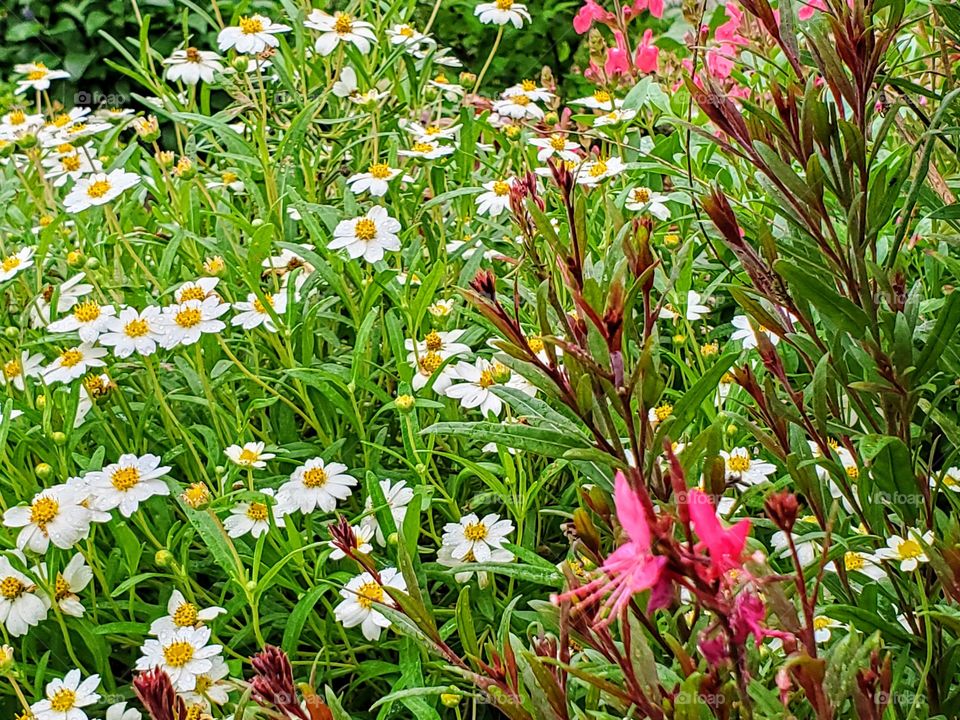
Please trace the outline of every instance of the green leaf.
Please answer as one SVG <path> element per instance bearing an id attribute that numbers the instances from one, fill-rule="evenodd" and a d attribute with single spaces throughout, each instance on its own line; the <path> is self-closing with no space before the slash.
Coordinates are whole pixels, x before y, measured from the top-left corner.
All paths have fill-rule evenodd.
<path id="1" fill-rule="evenodd" d="M 817 268 L 802 268 L 793 262 L 781 259 L 774 264 L 774 269 L 786 279 L 798 297 L 810 303 L 835 330 L 841 330 L 858 339 L 863 337 L 869 325 L 868 317 L 863 310 L 848 299 L 841 296 L 835 289 L 819 279 Z M 822 276 L 822 269 L 818 272 Z"/>
<path id="2" fill-rule="evenodd" d="M 553 458 L 561 458 L 569 449 L 589 447 L 586 443 L 578 438 L 542 427 L 534 427 L 522 425 L 506 425 L 488 422 L 440 422 L 422 430 L 421 434 L 441 434 L 467 438 L 480 443 L 491 442 Z"/>

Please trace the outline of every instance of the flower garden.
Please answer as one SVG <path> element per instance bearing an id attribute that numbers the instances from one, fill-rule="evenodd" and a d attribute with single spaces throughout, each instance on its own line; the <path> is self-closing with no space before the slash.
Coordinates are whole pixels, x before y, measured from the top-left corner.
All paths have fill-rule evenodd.
<path id="1" fill-rule="evenodd" d="M 453 49 L 444 1 L 177 3 L 157 20 L 149 4 L 130 2 L 133 37 L 100 35 L 112 50 L 95 61 L 131 90 L 120 98 L 87 91 L 71 57 L 10 64 L 0 91 L 0 703 L 17 720 L 362 720 L 367 718 L 565 720 L 789 718 L 899 720 L 960 717 L 960 204 L 960 9 L 948 0 L 589 0 L 573 3 L 468 2 L 461 20 L 478 52 Z M 559 67 L 522 54 L 519 38 L 545 22 L 577 49 Z M 116 3 L 94 2 L 89 9 L 108 16 Z"/>

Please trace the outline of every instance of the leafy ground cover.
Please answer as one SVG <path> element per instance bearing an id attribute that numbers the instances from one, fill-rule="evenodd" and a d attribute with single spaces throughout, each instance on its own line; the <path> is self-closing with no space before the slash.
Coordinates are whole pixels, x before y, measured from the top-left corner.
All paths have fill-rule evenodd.
<path id="1" fill-rule="evenodd" d="M 0 249 L 2 422 L 0 426 L 0 668 L 3 709 L 23 720 L 454 718 L 948 718 L 960 715 L 960 573 L 957 271 L 960 14 L 951 3 L 892 0 L 747 1 L 682 7 L 651 0 L 578 6 L 572 31 L 588 39 L 582 95 L 562 93 L 550 68 L 503 86 L 489 82 L 490 67 L 538 18 L 515 0 L 471 4 L 470 44 L 489 56 L 473 74 L 432 33 L 450 10 L 437 3 L 365 2 L 320 9 L 283 1 L 249 12 L 186 2 L 182 28 L 153 27 L 147 6 L 136 7 L 139 37 L 114 39 L 110 65 L 139 90 L 115 104 L 64 104 L 52 99 L 56 84 L 83 83 L 58 65 L 35 62 L 10 68 L 13 96 L 0 118 Z M 182 33 L 179 49 L 161 55 L 152 39 Z"/>

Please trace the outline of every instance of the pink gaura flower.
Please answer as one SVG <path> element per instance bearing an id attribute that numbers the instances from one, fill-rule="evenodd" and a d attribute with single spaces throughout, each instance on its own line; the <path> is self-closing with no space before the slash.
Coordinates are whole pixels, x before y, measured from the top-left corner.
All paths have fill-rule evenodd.
<path id="1" fill-rule="evenodd" d="M 610 614 L 597 625 L 603 626 L 613 621 L 636 593 L 653 588 L 660 582 L 666 558 L 652 555 L 652 539 L 645 509 L 622 473 L 618 472 L 615 480 L 614 499 L 619 522 L 628 535 L 629 540 L 608 556 L 600 569 L 601 575 L 589 583 L 559 596 L 554 596 L 553 601 L 558 604 L 566 600 L 579 599 L 585 604 L 592 603 L 605 595 L 610 595 L 603 603 L 602 609 L 610 609 Z"/>
<path id="2" fill-rule="evenodd" d="M 827 8 L 824 0 L 805 0 L 804 6 L 799 9 L 796 16 L 802 21 L 810 19 L 818 11 L 826 10 Z"/>
<path id="3" fill-rule="evenodd" d="M 630 58 L 622 31 L 617 30 L 613 32 L 616 43 L 616 47 L 607 49 L 607 54 L 604 66 L 604 71 L 609 78 L 618 75 L 630 74 Z"/>
<path id="4" fill-rule="evenodd" d="M 689 491 L 688 504 L 691 521 L 700 542 L 699 547 L 705 548 L 709 554 L 714 574 L 718 577 L 730 570 L 742 568 L 746 540 L 751 528 L 750 520 L 745 519 L 728 528 L 724 528 L 717 516 L 712 500 L 706 493 L 694 488 Z"/>
<path id="5" fill-rule="evenodd" d="M 575 31 L 579 34 L 584 34 L 591 28 L 594 22 L 599 22 L 605 24 L 610 24 L 616 22 L 616 16 L 602 7 L 594 0 L 586 0 L 584 4 L 577 13 L 574 19 L 573 24 Z"/>
<path id="6" fill-rule="evenodd" d="M 662 18 L 664 10 L 664 4 L 663 0 L 635 0 L 632 4 L 624 8 L 624 14 L 628 19 L 637 15 L 644 10 L 648 10 L 653 17 Z"/>

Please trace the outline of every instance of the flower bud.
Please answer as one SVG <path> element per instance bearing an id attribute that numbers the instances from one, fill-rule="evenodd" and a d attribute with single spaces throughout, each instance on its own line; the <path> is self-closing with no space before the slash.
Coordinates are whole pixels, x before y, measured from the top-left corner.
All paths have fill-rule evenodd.
<path id="1" fill-rule="evenodd" d="M 67 442 L 67 437 L 65 433 L 61 431 L 55 431 L 50 436 L 55 445 L 62 446 Z"/>
<path id="2" fill-rule="evenodd" d="M 12 668 L 15 660 L 14 649 L 8 645 L 2 645 L 0 648 L 0 673 L 8 673 Z"/>
<path id="3" fill-rule="evenodd" d="M 394 403 L 396 408 L 401 412 L 406 413 L 410 412 L 414 408 L 415 402 L 415 398 L 408 394 L 403 394 L 398 396 L 397 396 Z"/>
<path id="4" fill-rule="evenodd" d="M 447 692 L 440 695 L 441 702 L 446 707 L 453 708 L 460 704 L 461 696 L 458 692 Z"/>
<path id="5" fill-rule="evenodd" d="M 95 257 L 91 257 L 86 260 L 84 265 L 86 269 L 91 270 L 95 270 L 99 269 L 101 264 L 99 259 Z"/>
<path id="6" fill-rule="evenodd" d="M 492 369 L 492 375 L 495 382 L 499 384 L 507 383 L 511 379 L 512 373 L 508 367 L 498 362 L 494 362 Z"/>
<path id="7" fill-rule="evenodd" d="M 152 115 L 135 119 L 132 124 L 135 131 L 138 137 L 145 142 L 151 143 L 157 140 L 160 136 L 159 123 L 155 116 Z"/>
<path id="8" fill-rule="evenodd" d="M 35 473 L 39 478 L 44 479 L 48 479 L 52 476 L 53 472 L 53 468 L 49 464 L 45 463 L 38 463 L 35 467 Z"/>
<path id="9" fill-rule="evenodd" d="M 173 563 L 174 559 L 174 555 L 167 549 L 160 549 L 155 554 L 155 561 L 158 566 L 165 567 Z"/>
<path id="10" fill-rule="evenodd" d="M 9 339 L 16 339 L 20 333 L 20 329 L 15 326 L 7 326 L 4 331 L 5 336 Z"/>
<path id="11" fill-rule="evenodd" d="M 764 506 L 767 514 L 778 528 L 787 533 L 791 532 L 796 521 L 798 509 L 798 502 L 796 496 L 788 491 L 781 491 L 770 494 L 765 501 Z"/>
<path id="12" fill-rule="evenodd" d="M 551 111 L 546 113 L 544 117 L 543 122 L 548 125 L 556 125 L 559 121 L 559 116 L 555 111 Z"/>
<path id="13" fill-rule="evenodd" d="M 67 253 L 67 263 L 72 267 L 78 267 L 83 264 L 84 260 L 85 260 L 83 252 L 79 250 L 73 250 Z"/>

